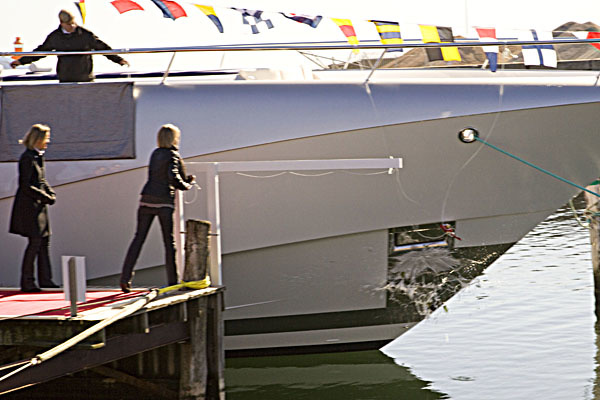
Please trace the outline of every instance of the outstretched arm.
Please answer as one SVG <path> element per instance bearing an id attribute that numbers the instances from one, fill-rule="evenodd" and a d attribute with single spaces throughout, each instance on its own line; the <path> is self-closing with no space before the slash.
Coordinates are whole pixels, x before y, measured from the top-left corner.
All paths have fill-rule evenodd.
<path id="1" fill-rule="evenodd" d="M 98 50 L 111 50 L 112 48 L 104 42 L 97 37 L 96 35 L 92 34 L 93 45 L 93 49 Z M 105 55 L 108 59 L 114 62 L 123 66 L 129 66 L 129 63 L 124 59 L 118 55 Z"/>
<path id="2" fill-rule="evenodd" d="M 53 32 L 47 36 L 44 42 L 32 51 L 51 51 L 55 50 L 53 37 Z M 28 64 L 36 61 L 46 56 L 24 56 L 14 61 L 10 64 L 12 68 L 15 68 L 16 66 Z"/>

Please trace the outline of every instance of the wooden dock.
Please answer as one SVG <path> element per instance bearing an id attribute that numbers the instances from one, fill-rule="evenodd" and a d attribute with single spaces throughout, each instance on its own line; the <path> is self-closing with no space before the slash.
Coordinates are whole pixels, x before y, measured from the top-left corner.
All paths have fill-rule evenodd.
<path id="1" fill-rule="evenodd" d="M 7 399 L 138 399 L 143 398 L 170 399 L 224 399 L 223 298 L 224 287 L 207 287 L 202 289 L 176 288 L 163 294 L 155 289 L 138 289 L 126 294 L 118 290 L 91 290 L 86 293 L 86 302 L 78 304 L 78 315 L 71 317 L 70 305 L 61 290 L 46 290 L 40 293 L 23 293 L 17 290 L 0 290 L 0 395 Z M 197 240 L 190 257 L 186 257 L 186 276 L 205 276 L 206 265 L 198 267 L 196 254 L 206 262 L 207 251 L 198 251 Z"/>

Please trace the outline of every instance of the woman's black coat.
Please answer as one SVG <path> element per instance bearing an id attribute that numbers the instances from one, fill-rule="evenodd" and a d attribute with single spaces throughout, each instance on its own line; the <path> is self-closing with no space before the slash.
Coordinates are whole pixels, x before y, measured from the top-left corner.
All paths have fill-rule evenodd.
<path id="1" fill-rule="evenodd" d="M 50 235 L 50 230 L 47 207 L 48 204 L 54 204 L 55 200 L 55 193 L 45 179 L 44 157 L 35 150 L 28 149 L 21 156 L 18 164 L 19 172 L 19 182 L 13 205 L 9 232 L 28 237 L 45 237 Z"/>
<path id="2" fill-rule="evenodd" d="M 192 187 L 190 183 L 194 177 L 186 175 L 184 164 L 176 146 L 169 148 L 158 148 L 154 150 L 151 156 L 148 171 L 148 179 L 141 192 L 141 201 L 147 203 L 174 204 L 175 194 L 176 189 L 187 190 Z"/>

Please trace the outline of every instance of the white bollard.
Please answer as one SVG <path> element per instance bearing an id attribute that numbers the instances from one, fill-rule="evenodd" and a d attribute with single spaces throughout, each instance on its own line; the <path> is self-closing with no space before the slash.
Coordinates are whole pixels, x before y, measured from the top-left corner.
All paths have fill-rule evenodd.
<path id="1" fill-rule="evenodd" d="M 77 302 L 86 302 L 86 284 L 85 261 L 85 257 L 81 256 L 62 256 L 62 271 L 63 285 L 65 296 L 65 300 L 70 301 L 71 299 L 71 288 L 74 288 L 74 300 Z M 71 274 L 69 270 L 69 263 L 74 266 L 73 271 L 75 280 L 71 280 Z M 74 260 L 70 263 L 71 258 Z"/>

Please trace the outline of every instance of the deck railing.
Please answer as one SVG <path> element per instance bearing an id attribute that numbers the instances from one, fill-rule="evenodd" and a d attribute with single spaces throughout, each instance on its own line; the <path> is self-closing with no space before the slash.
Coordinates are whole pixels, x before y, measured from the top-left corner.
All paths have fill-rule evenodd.
<path id="1" fill-rule="evenodd" d="M 353 64 L 357 64 L 358 68 L 371 70 L 371 75 L 378 68 L 383 66 L 383 57 L 394 50 L 403 49 L 429 49 L 454 47 L 459 48 L 487 47 L 496 46 L 507 48 L 511 46 L 535 46 L 552 45 L 556 46 L 569 45 L 595 45 L 600 44 L 600 38 L 583 39 L 572 37 L 557 37 L 552 40 L 520 40 L 513 38 L 501 38 L 496 41 L 481 41 L 475 38 L 456 38 L 454 42 L 432 43 L 425 43 L 420 40 L 412 39 L 405 39 L 403 44 L 384 44 L 377 40 L 365 40 L 358 44 L 352 45 L 345 41 L 274 43 L 244 43 L 225 45 L 214 45 L 188 46 L 123 48 L 107 50 L 81 51 L 60 51 L 0 52 L 0 57 L 83 55 L 149 54 L 171 53 L 172 57 L 164 71 L 163 80 L 169 75 L 174 58 L 177 53 L 184 53 L 205 52 L 209 53 L 220 52 L 277 51 L 296 51 L 305 56 L 312 56 L 316 59 L 324 57 L 321 55 L 305 53 L 309 51 L 372 50 L 382 50 L 378 57 L 369 60 L 362 64 L 363 60 L 351 62 L 349 57 L 347 61 L 340 61 L 330 57 L 325 58 L 333 63 L 327 66 L 310 59 L 323 68 L 330 68 L 342 65 L 344 69 Z M 600 61 L 600 57 L 592 59 L 558 60 L 561 61 Z M 504 62 L 499 61 L 497 65 L 502 66 L 519 63 Z M 481 65 L 477 64 L 472 65 L 463 63 L 458 63 L 463 67 Z M 456 67 L 457 63 L 450 62 L 451 66 Z"/>
<path id="2" fill-rule="evenodd" d="M 496 41 L 480 41 L 473 39 L 439 43 L 424 43 L 420 41 L 407 41 L 402 44 L 383 44 L 378 41 L 365 41 L 356 45 L 352 45 L 345 42 L 311 42 L 240 44 L 224 45 L 184 46 L 143 48 L 126 48 L 106 50 L 83 51 L 17 52 L 0 52 L 0 56 L 23 56 L 98 55 L 131 54 L 193 52 L 226 52 L 249 51 L 280 51 L 289 50 L 293 51 L 306 50 L 312 51 L 329 50 L 374 50 L 379 49 L 386 50 L 419 48 L 474 47 L 505 46 L 550 45 L 595 44 L 600 43 L 600 38 L 589 39 L 569 38 L 556 38 L 552 40 L 511 40 L 500 39 Z"/>

